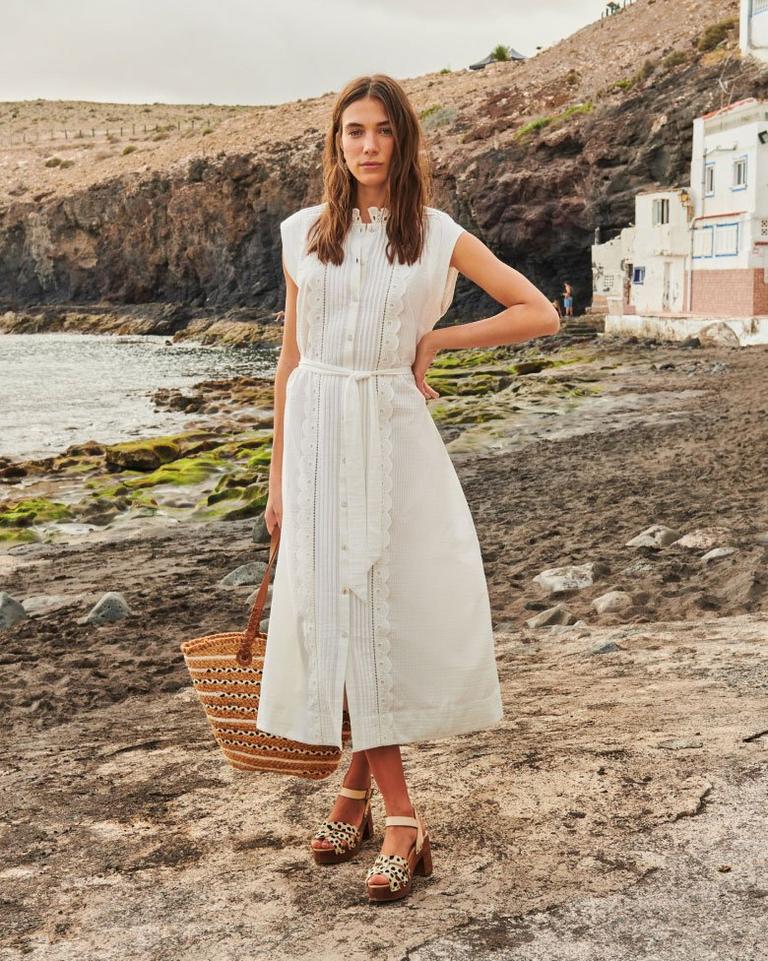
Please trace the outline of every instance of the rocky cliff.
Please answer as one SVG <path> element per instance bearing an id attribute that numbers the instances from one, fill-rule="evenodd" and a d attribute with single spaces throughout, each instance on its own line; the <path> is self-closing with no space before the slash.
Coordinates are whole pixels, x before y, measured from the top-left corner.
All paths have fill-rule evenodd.
<path id="1" fill-rule="evenodd" d="M 432 203 L 447 210 L 552 297 L 567 277 L 575 286 L 577 311 L 591 299 L 590 249 L 596 227 L 617 229 L 633 220 L 635 192 L 651 186 L 687 184 L 693 117 L 747 96 L 763 97 L 768 89 L 768 71 L 738 54 L 737 0 L 703 3 L 698 0 L 640 0 L 617 15 L 595 22 L 525 62 L 493 64 L 482 71 L 432 74 L 403 83 L 423 119 L 433 159 L 436 191 Z M 172 303 L 217 310 L 244 306 L 266 314 L 279 309 L 283 297 L 278 222 L 296 207 L 319 201 L 323 131 L 333 98 L 330 94 L 312 100 L 238 112 L 204 137 L 162 143 L 156 148 L 117 154 L 97 171 L 78 159 L 65 171 L 30 161 L 21 173 L 7 162 L 0 189 L 0 307 L 18 309 L 37 304 L 113 304 Z M 463 280 L 458 284 L 454 316 L 475 316 L 499 309 L 480 289 Z"/>

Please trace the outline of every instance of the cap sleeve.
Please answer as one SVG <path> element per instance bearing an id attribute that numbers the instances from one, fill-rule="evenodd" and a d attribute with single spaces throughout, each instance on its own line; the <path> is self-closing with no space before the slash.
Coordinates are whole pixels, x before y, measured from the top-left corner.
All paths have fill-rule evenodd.
<path id="1" fill-rule="evenodd" d="M 459 271 L 454 267 L 450 267 L 450 263 L 457 239 L 466 230 L 447 213 L 440 211 L 439 219 L 440 223 L 439 240 L 437 248 L 437 288 L 440 292 L 440 299 L 438 311 L 438 319 L 442 318 L 452 303 Z"/>
<path id="2" fill-rule="evenodd" d="M 300 209 L 284 219 L 280 224 L 282 247 L 282 254 L 286 269 L 292 280 L 297 284 L 298 267 L 303 239 L 301 233 L 302 213 Z"/>

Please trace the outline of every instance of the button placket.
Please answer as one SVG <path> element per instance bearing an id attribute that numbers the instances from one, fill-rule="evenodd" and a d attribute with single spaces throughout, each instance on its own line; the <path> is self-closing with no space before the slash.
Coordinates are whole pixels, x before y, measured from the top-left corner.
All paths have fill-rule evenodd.
<path id="1" fill-rule="evenodd" d="M 350 300 L 347 327 L 344 333 L 344 342 L 343 353 L 345 366 L 354 368 L 354 353 L 355 333 L 360 312 L 360 293 L 362 289 L 362 281 L 363 259 L 362 254 L 366 225 L 361 223 L 356 230 L 352 230 L 352 244 L 351 248 L 353 260 L 351 266 L 352 276 L 350 286 Z M 342 453 L 339 492 L 340 496 L 341 536 L 340 550 L 342 565 L 342 570 L 346 571 L 349 554 L 349 531 L 348 492 L 346 488 L 344 467 L 345 459 Z M 340 592 L 351 601 L 349 588 L 345 584 Z M 347 616 L 351 616 L 351 608 L 348 604 Z"/>
<path id="2" fill-rule="evenodd" d="M 351 267 L 350 301 L 347 326 L 344 337 L 343 353 L 345 366 L 354 367 L 354 342 L 361 304 L 362 276 L 362 260 L 363 242 L 366 225 L 360 225 L 360 229 L 353 231 L 352 255 L 353 259 Z"/>

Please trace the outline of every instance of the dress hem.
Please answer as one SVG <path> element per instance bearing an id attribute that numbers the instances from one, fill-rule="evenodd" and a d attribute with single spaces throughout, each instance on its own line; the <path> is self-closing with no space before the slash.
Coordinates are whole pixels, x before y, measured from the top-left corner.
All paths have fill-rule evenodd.
<path id="1" fill-rule="evenodd" d="M 486 729 L 502 720 L 504 714 L 500 691 L 486 699 L 461 706 L 461 710 L 447 715 L 444 707 L 431 710 L 403 712 L 393 719 L 390 729 L 394 732 L 393 739 L 382 742 L 372 737 L 354 738 L 354 727 L 362 725 L 370 730 L 379 727 L 379 717 L 374 715 L 357 719 L 351 716 L 352 734 L 351 750 L 355 752 L 393 744 L 399 745 L 441 739 Z M 258 730 L 306 744 L 321 745 L 342 748 L 341 729 L 337 741 L 326 742 L 309 736 L 309 732 L 297 728 L 294 716 L 270 710 L 269 719 L 262 723 L 257 721 Z"/>

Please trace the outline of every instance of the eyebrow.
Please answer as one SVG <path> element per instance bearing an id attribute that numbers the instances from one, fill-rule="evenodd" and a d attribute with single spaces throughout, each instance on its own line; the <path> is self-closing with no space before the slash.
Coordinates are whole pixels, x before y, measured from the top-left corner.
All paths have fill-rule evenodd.
<path id="1" fill-rule="evenodd" d="M 345 129 L 349 129 L 351 127 L 363 127 L 364 125 L 358 122 L 349 122 L 345 124 Z M 377 122 L 377 126 L 386 125 L 390 125 L 390 120 L 385 120 L 383 121 Z"/>

